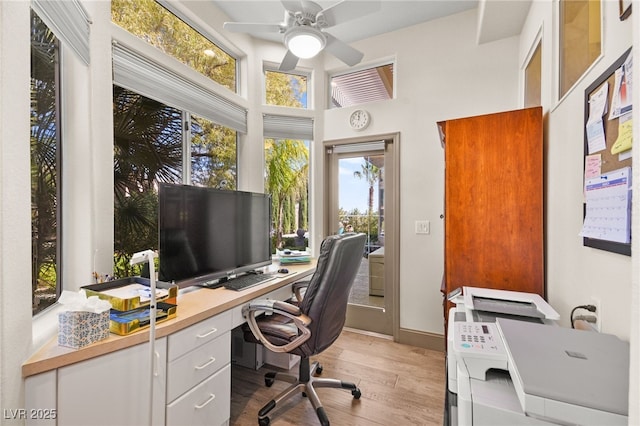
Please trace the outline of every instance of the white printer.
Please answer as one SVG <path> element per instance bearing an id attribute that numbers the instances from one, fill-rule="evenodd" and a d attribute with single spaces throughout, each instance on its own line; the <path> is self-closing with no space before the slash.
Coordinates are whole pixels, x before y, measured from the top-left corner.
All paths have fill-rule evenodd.
<path id="1" fill-rule="evenodd" d="M 627 416 L 629 352 L 627 343 L 611 335 L 574 330 L 557 326 L 556 322 L 559 316 L 543 299 L 534 294 L 465 287 L 462 294 L 451 299 L 456 305 L 449 313 L 447 346 L 448 406 L 446 421 L 453 425 L 497 425 L 602 424 L 626 424 Z"/>
<path id="2" fill-rule="evenodd" d="M 449 297 L 450 301 L 457 305 L 449 311 L 447 338 L 447 364 L 448 390 L 457 394 L 457 368 L 458 360 L 463 356 L 465 365 L 472 377 L 483 380 L 486 371 L 493 368 L 507 370 L 506 355 L 500 339 L 496 338 L 495 322 L 497 318 L 507 318 L 544 324 L 555 325 L 560 315 L 545 301 L 539 295 L 530 293 L 465 286 L 457 293 Z M 454 340 L 460 338 L 469 332 L 473 332 L 479 340 L 482 334 L 490 337 L 494 343 L 493 347 L 477 345 L 469 346 L 469 342 L 458 342 Z M 475 324 L 473 328 L 467 324 Z"/>

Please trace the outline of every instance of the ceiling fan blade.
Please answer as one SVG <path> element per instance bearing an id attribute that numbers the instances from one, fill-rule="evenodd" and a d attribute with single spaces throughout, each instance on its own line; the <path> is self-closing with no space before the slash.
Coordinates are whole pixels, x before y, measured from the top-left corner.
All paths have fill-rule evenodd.
<path id="1" fill-rule="evenodd" d="M 279 70 L 282 71 L 289 71 L 294 70 L 298 62 L 299 58 L 293 54 L 290 50 L 287 50 L 287 52 L 284 57 L 280 65 Z"/>
<path id="2" fill-rule="evenodd" d="M 323 18 L 326 23 L 326 27 L 334 26 L 369 14 L 380 10 L 380 0 L 370 1 L 344 1 L 344 0 L 319 12 L 316 19 L 320 22 Z"/>
<path id="3" fill-rule="evenodd" d="M 281 2 L 286 10 L 290 12 L 294 13 L 297 11 L 302 10 L 302 6 L 300 0 L 281 0 Z"/>
<path id="4" fill-rule="evenodd" d="M 283 27 L 279 24 L 259 23 L 231 22 L 226 22 L 223 24 L 223 28 L 229 31 L 233 32 L 237 32 L 253 34 L 260 33 L 280 33 L 284 31 Z"/>
<path id="5" fill-rule="evenodd" d="M 364 54 L 358 50 L 339 40 L 327 33 L 325 31 L 323 34 L 327 36 L 327 42 L 325 48 L 325 50 L 332 54 L 346 64 L 350 66 L 358 64 L 363 58 Z"/>

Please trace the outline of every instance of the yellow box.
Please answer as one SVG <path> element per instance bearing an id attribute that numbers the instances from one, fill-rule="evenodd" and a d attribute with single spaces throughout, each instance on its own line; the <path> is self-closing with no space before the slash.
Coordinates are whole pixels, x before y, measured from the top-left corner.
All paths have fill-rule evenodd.
<path id="1" fill-rule="evenodd" d="M 116 311 L 112 309 L 110 316 L 110 331 L 115 334 L 122 335 L 126 335 L 149 327 L 150 321 L 149 306 L 139 308 L 128 311 Z M 177 305 L 163 302 L 158 302 L 156 312 L 156 324 L 175 317 L 177 313 Z"/>
<path id="2" fill-rule="evenodd" d="M 118 290 L 126 288 L 127 286 L 138 285 L 150 287 L 150 280 L 142 277 L 129 277 L 126 278 L 80 287 L 85 290 L 87 298 L 91 296 L 97 296 L 101 299 L 109 301 L 112 305 L 112 309 L 119 311 L 129 311 L 149 305 L 149 300 L 142 301 L 140 295 L 130 296 L 115 296 L 107 293 L 116 294 Z M 173 304 L 177 304 L 178 285 L 157 281 L 156 286 L 157 291 L 162 291 L 165 295 L 157 298 L 157 301 Z"/>

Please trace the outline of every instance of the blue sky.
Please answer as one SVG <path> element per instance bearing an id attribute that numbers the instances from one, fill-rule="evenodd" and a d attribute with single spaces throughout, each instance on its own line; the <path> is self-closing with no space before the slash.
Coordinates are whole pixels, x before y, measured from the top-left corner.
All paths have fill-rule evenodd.
<path id="1" fill-rule="evenodd" d="M 362 166 L 365 162 L 363 157 L 357 157 L 342 159 L 339 162 L 339 206 L 345 210 L 349 211 L 357 207 L 362 212 L 366 212 L 368 207 L 368 196 L 369 190 L 367 181 L 363 178 L 361 179 L 354 176 L 354 171 L 362 171 Z M 376 183 L 374 191 L 374 211 L 378 202 L 378 184 Z"/>

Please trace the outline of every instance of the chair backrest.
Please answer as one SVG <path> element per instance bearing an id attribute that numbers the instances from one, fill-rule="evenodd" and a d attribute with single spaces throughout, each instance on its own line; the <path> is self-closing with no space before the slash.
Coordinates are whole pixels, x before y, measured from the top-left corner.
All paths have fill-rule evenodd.
<path id="1" fill-rule="evenodd" d="M 300 307 L 303 313 L 313 319 L 310 325 L 311 333 L 311 338 L 298 349 L 307 356 L 318 354 L 331 345 L 341 333 L 345 321 L 349 295 L 353 283 L 361 264 L 363 257 L 366 238 L 365 234 L 348 233 L 339 235 L 333 235 L 326 238 L 321 245 L 316 270 L 311 279 Z"/>

